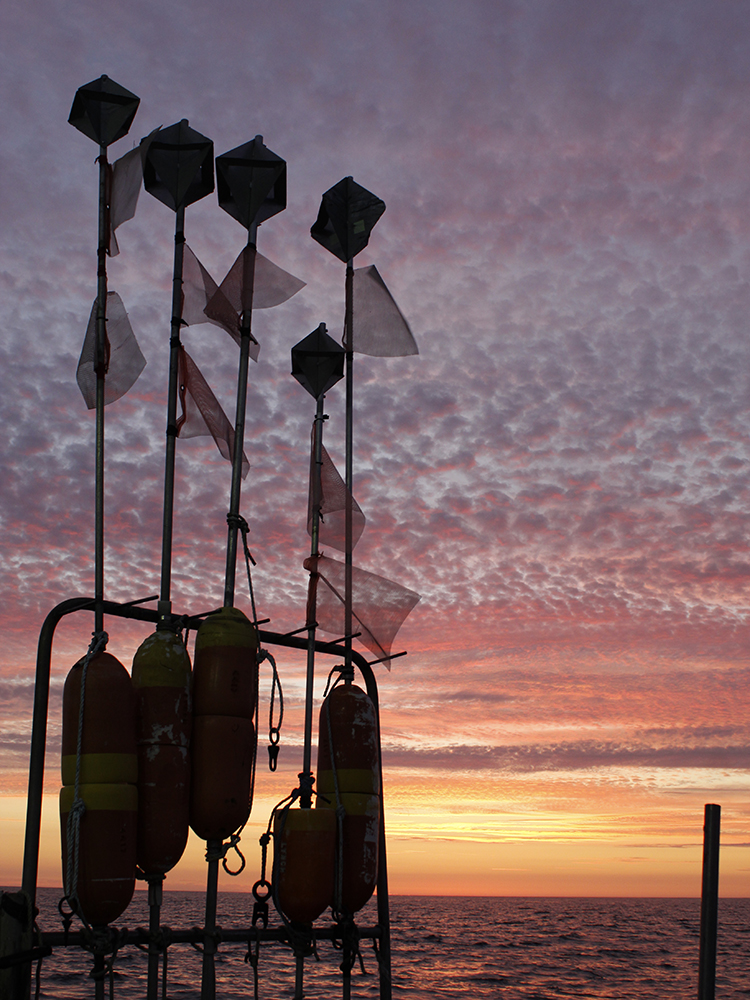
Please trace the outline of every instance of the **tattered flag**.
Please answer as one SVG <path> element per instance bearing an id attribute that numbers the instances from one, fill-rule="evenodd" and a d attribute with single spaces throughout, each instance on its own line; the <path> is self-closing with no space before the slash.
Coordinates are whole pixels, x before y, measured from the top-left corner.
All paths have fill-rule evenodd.
<path id="1" fill-rule="evenodd" d="M 418 348 L 408 324 L 375 266 L 354 269 L 353 281 L 353 351 L 367 355 L 383 357 L 398 357 L 418 354 Z"/>
<path id="2" fill-rule="evenodd" d="M 239 344 L 240 340 L 240 315 L 220 290 L 218 285 L 187 244 L 184 248 L 183 264 L 182 305 L 182 319 L 186 325 L 191 326 L 209 322 L 222 328 Z M 250 357 L 257 362 L 260 346 L 251 334 Z"/>
<path id="3" fill-rule="evenodd" d="M 346 551 L 346 513 L 347 499 L 351 498 L 352 512 L 352 549 L 356 545 L 365 527 L 366 519 L 360 507 L 351 495 L 325 448 L 321 444 L 322 460 L 319 480 L 315 473 L 315 425 L 313 431 L 307 525 L 308 533 L 312 536 L 313 509 L 317 500 L 320 504 L 319 545 L 331 546 L 341 551 Z M 320 486 L 320 496 L 316 497 L 318 482 Z"/>
<path id="4" fill-rule="evenodd" d="M 120 296 L 115 291 L 108 291 L 106 303 L 105 367 L 104 401 L 106 405 L 124 396 L 135 383 L 146 365 L 146 360 L 141 352 Z M 97 325 L 97 300 L 93 304 L 77 369 L 77 382 L 88 408 L 93 410 L 96 406 L 96 390 L 97 378 L 95 369 Z"/>
<path id="5" fill-rule="evenodd" d="M 235 431 L 198 367 L 182 346 L 180 346 L 178 365 L 179 400 L 182 412 L 176 423 L 178 437 L 187 438 L 209 435 L 213 437 L 222 456 L 228 461 L 232 461 L 234 451 Z M 242 479 L 246 477 L 249 470 L 249 462 L 243 450 L 242 463 Z"/>
<path id="6" fill-rule="evenodd" d="M 283 303 L 292 297 L 305 286 L 305 282 L 286 272 L 255 250 L 254 280 L 252 302 L 253 309 L 262 309 L 271 308 Z M 248 255 L 253 252 L 247 245 L 240 253 L 221 284 L 219 288 L 239 314 L 247 307 L 249 297 L 244 276 L 246 272 L 245 261 Z"/>
<path id="7" fill-rule="evenodd" d="M 120 254 L 115 232 L 121 224 L 133 218 L 135 213 L 143 178 L 142 156 L 140 148 L 136 147 L 117 160 L 112 167 L 110 197 L 110 227 L 109 254 L 113 257 Z"/>
<path id="8" fill-rule="evenodd" d="M 360 632 L 359 641 L 384 661 L 388 670 L 392 643 L 404 620 L 420 599 L 420 595 L 386 578 L 352 567 L 352 611 L 353 631 Z M 316 590 L 315 619 L 321 630 L 344 636 L 345 624 L 345 564 L 322 555 L 308 557 L 303 565 L 312 575 L 311 588 Z"/>
<path id="9" fill-rule="evenodd" d="M 241 314 L 249 300 L 249 290 L 244 279 L 246 259 L 249 248 L 244 248 L 219 286 L 186 243 L 184 250 L 183 269 L 183 320 L 188 326 L 208 322 L 223 328 L 239 345 L 241 341 Z M 253 309 L 270 308 L 283 302 L 290 298 L 306 284 L 284 271 L 260 254 L 256 253 L 254 277 Z M 251 333 L 250 356 L 254 361 L 258 360 L 260 346 Z"/>

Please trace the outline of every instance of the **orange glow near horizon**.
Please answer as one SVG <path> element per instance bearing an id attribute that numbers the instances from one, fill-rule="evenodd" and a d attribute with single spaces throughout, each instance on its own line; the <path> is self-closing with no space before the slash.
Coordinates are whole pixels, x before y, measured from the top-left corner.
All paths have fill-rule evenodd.
<path id="1" fill-rule="evenodd" d="M 386 804 L 388 823 L 387 843 L 389 891 L 396 895 L 587 896 L 700 896 L 702 841 L 702 811 L 696 802 L 696 820 L 687 837 L 642 823 L 631 835 L 622 834 L 622 816 L 609 828 L 601 816 L 556 812 L 515 814 L 510 821 L 493 824 L 494 833 L 483 826 L 487 815 L 461 810 L 460 806 L 411 809 Z M 0 885 L 11 888 L 20 884 L 25 816 L 25 797 L 7 796 L 0 798 L 0 837 L 4 846 L 0 863 Z M 729 809 L 723 817 L 720 891 L 723 896 L 750 897 L 750 846 L 732 833 L 733 819 Z M 260 874 L 259 836 L 265 830 L 267 814 L 275 803 L 270 799 L 259 799 L 244 833 L 241 846 L 248 865 L 239 879 L 220 874 L 220 891 L 249 891 Z M 57 796 L 45 794 L 38 885 L 58 887 L 61 881 Z M 205 886 L 204 846 L 192 833 L 183 859 L 168 876 L 166 889 L 201 891 Z M 238 859 L 230 853 L 229 862 L 232 868 Z"/>

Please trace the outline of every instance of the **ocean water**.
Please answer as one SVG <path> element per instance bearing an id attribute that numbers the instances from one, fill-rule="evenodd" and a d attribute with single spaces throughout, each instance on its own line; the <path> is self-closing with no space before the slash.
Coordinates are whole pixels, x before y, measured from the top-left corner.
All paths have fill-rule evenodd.
<path id="1" fill-rule="evenodd" d="M 432 897 L 391 896 L 393 997 L 399 1000 L 550 1000 L 573 997 L 603 1000 L 681 1000 L 697 995 L 700 901 L 695 899 Z M 720 901 L 716 996 L 727 1000 L 750 995 L 750 899 L 724 899 Z M 42 963 L 40 997 L 62 1000 L 94 997 L 89 955 L 78 948 L 57 949 Z M 294 996 L 294 958 L 289 948 L 277 942 L 261 946 L 259 965 L 259 998 L 266 1000 Z M 217 997 L 232 1000 L 254 996 L 252 967 L 244 961 L 247 948 L 242 944 L 221 944 L 216 965 Z M 200 1000 L 201 955 L 190 945 L 171 945 L 168 963 L 168 997 L 174 1000 Z M 341 996 L 340 955 L 328 941 L 318 943 L 318 956 L 305 960 L 305 997 L 325 999 Z M 126 1000 L 145 997 L 147 956 L 129 945 L 118 952 L 114 966 L 114 996 Z M 203 898 L 201 893 L 165 892 L 161 923 L 178 929 L 202 925 Z M 219 897 L 218 924 L 224 927 L 246 927 L 251 923 L 252 897 L 244 893 L 225 893 Z M 354 965 L 351 994 L 354 999 L 379 997 L 377 964 L 370 942 L 362 941 L 365 975 Z M 40 889 L 39 898 L 41 932 L 62 929 L 56 908 L 59 890 Z M 146 893 L 140 891 L 116 925 L 129 927 L 148 926 Z M 359 919 L 361 924 L 375 923 L 374 908 L 370 903 Z"/>

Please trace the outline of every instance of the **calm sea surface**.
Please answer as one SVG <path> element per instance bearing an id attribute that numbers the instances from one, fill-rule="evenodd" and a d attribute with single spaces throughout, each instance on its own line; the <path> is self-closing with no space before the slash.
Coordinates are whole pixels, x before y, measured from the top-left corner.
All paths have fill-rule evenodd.
<path id="1" fill-rule="evenodd" d="M 608 1000 L 682 1000 L 697 996 L 697 980 L 700 900 L 687 899 L 511 898 L 391 897 L 394 998 L 398 1000 L 480 1000 L 547 1000 L 568 997 Z M 750 997 L 750 900 L 720 899 L 717 998 Z M 58 949 L 42 963 L 41 997 L 65 1000 L 93 997 L 93 983 L 88 977 L 90 957 L 77 948 Z M 294 960 L 288 947 L 273 942 L 261 948 L 259 966 L 260 1000 L 292 997 L 294 987 Z M 217 997 L 232 999 L 253 996 L 252 968 L 244 960 L 247 948 L 241 944 L 222 944 L 217 960 Z M 174 945 L 168 950 L 169 999 L 199 1000 L 201 956 L 191 945 Z M 340 955 L 327 941 L 318 943 L 319 962 L 309 958 L 305 964 L 305 997 L 326 999 L 341 996 Z M 146 954 L 130 945 L 119 952 L 115 961 L 114 996 L 127 1000 L 145 997 Z M 178 929 L 202 925 L 202 894 L 165 891 L 161 923 Z M 218 922 L 223 927 L 246 927 L 251 923 L 252 897 L 241 892 L 220 895 Z M 377 964 L 369 942 L 361 942 L 366 976 L 356 966 L 352 978 L 352 998 L 378 998 Z M 56 911 L 58 890 L 40 889 L 41 931 L 62 929 Z M 139 892 L 117 926 L 148 926 L 146 892 Z M 376 922 L 369 905 L 361 916 L 361 925 Z"/>

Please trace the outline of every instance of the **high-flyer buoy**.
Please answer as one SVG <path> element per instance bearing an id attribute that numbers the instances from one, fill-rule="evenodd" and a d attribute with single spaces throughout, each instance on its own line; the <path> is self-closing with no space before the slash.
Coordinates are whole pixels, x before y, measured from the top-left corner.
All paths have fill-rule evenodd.
<path id="1" fill-rule="evenodd" d="M 253 721 L 257 697 L 258 639 L 255 627 L 239 609 L 226 607 L 204 621 L 196 636 L 193 691 L 192 785 L 191 789 L 190 826 L 203 840 L 222 840 L 245 823 L 250 813 L 256 737 Z"/>
<path id="2" fill-rule="evenodd" d="M 374 706 L 367 693 L 355 685 L 346 683 L 335 686 L 325 699 L 320 710 L 316 807 L 335 811 L 340 804 L 345 812 L 337 847 L 337 868 L 332 905 L 335 911 L 356 912 L 368 901 L 376 886 L 378 870 L 378 847 L 381 805 L 381 786 L 377 720 Z"/>
<path id="3" fill-rule="evenodd" d="M 105 925 L 116 919 L 126 908 L 132 897 L 135 879 L 137 824 L 137 775 L 135 697 L 130 676 L 120 661 L 106 651 L 91 656 L 86 672 L 78 781 L 76 777 L 82 678 L 85 659 L 80 660 L 68 673 L 63 694 L 62 766 L 63 786 L 60 795 L 64 877 L 67 891 L 77 900 L 83 916 L 93 925 Z M 73 844 L 70 858 L 68 850 L 68 818 L 75 799 L 76 782 L 85 810 L 81 816 L 77 844 Z"/>
<path id="4" fill-rule="evenodd" d="M 132 680 L 136 695 L 138 740 L 138 790 L 139 802 L 137 864 L 147 876 L 162 875 L 171 870 L 181 858 L 187 841 L 189 822 L 190 766 L 189 749 L 192 724 L 191 687 L 192 683 L 190 657 L 181 638 L 169 628 L 160 628 L 145 639 L 134 655 L 132 670 Z"/>

